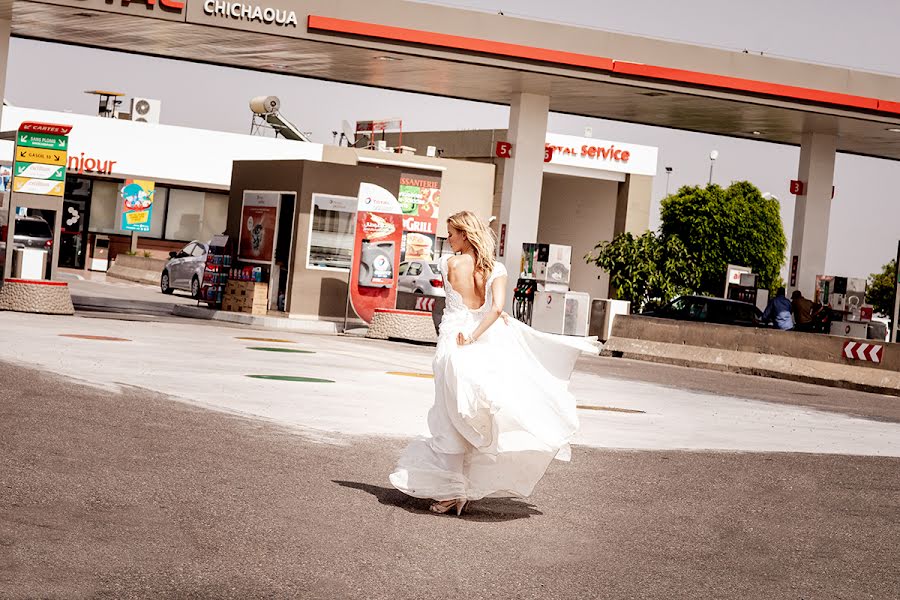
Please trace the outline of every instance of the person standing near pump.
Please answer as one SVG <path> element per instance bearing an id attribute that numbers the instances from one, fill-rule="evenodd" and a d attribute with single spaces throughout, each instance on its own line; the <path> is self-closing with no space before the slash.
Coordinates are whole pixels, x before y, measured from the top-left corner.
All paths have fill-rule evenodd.
<path id="1" fill-rule="evenodd" d="M 775 296 L 771 299 L 762 315 L 762 321 L 766 323 L 773 322 L 781 330 L 787 331 L 794 328 L 794 323 L 792 317 L 792 304 L 786 297 L 786 292 L 784 287 L 780 287 L 777 291 Z"/>

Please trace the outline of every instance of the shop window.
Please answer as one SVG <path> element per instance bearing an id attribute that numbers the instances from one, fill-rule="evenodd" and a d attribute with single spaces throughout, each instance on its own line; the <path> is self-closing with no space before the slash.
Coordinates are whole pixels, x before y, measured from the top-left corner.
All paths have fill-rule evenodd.
<path id="1" fill-rule="evenodd" d="M 313 194 L 311 226 L 307 267 L 313 268 L 326 268 L 349 269 L 351 263 L 355 233 L 357 198 L 322 194 Z"/>
<path id="2" fill-rule="evenodd" d="M 222 233 L 226 227 L 228 200 L 227 195 L 172 188 L 169 190 L 168 213 L 166 221 L 165 238 L 171 240 L 186 241 L 193 240 L 208 241 L 214 235 Z"/>
<path id="3" fill-rule="evenodd" d="M 95 232 L 130 235 L 130 232 L 122 229 L 122 222 L 123 200 L 121 196 L 121 190 L 125 183 L 95 180 L 91 194 L 90 231 Z M 143 237 L 161 238 L 163 233 L 163 226 L 166 217 L 167 199 L 167 189 L 156 187 L 153 198 L 154 202 L 151 215 L 151 227 L 150 232 L 139 234 Z"/>

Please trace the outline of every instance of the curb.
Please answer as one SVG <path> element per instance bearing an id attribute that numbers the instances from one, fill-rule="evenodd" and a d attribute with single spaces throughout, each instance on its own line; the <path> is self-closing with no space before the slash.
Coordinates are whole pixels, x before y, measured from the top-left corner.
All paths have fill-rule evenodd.
<path id="1" fill-rule="evenodd" d="M 138 314 L 171 315 L 176 305 L 171 303 L 101 297 L 72 295 L 72 302 L 77 310 L 96 312 L 115 312 L 127 314 Z"/>
<path id="2" fill-rule="evenodd" d="M 277 317 L 259 316 L 243 313 L 220 311 L 198 306 L 184 305 L 175 305 L 170 313 L 176 316 L 206 320 L 211 320 L 248 325 L 264 329 L 328 335 L 336 335 L 340 333 L 338 323 L 326 321 L 318 321 Z"/>
<path id="3" fill-rule="evenodd" d="M 830 378 L 794 372 L 788 372 L 757 366 L 746 366 L 730 364 L 726 362 L 712 362 L 693 359 L 643 353 L 624 350 L 611 350 L 604 348 L 599 355 L 606 357 L 621 358 L 678 366 L 764 377 L 849 390 L 900 397 L 900 388 Z"/>

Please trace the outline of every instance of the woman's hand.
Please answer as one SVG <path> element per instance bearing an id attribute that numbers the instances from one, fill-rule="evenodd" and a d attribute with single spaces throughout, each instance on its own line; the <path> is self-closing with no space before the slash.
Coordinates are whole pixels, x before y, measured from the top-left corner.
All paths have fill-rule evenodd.
<path id="1" fill-rule="evenodd" d="M 502 312 L 500 316 L 503 321 L 505 325 L 508 325 L 510 316 L 505 311 L 503 312 Z"/>
<path id="2" fill-rule="evenodd" d="M 475 341 L 473 338 L 466 336 L 460 331 L 457 336 L 457 342 L 459 346 L 469 345 Z"/>

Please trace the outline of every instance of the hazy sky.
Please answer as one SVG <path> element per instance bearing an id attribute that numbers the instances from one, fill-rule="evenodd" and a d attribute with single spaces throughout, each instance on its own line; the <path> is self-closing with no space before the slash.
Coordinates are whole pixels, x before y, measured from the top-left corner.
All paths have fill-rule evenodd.
<path id="1" fill-rule="evenodd" d="M 402 116 L 405 130 L 504 128 L 508 125 L 508 107 L 460 101 L 261 73 L 71 47 L 65 48 L 66 64 L 75 67 L 56 71 L 52 78 L 33 75 L 59 60 L 59 46 L 15 38 L 11 43 L 5 96 L 13 105 L 94 114 L 97 99 L 82 92 L 88 89 L 109 89 L 162 100 L 162 123 L 238 132 L 249 131 L 251 116 L 246 102 L 255 95 L 279 95 L 283 113 L 319 142 L 330 143 L 342 120 Z M 834 0 L 761 0 L 751 3 L 705 0 L 653 1 L 565 0 L 553 3 L 533 0 L 443 0 L 433 3 L 555 21 L 737 50 L 761 51 L 773 55 L 900 75 L 900 1 L 884 0 L 858 4 Z M 788 182 L 797 175 L 799 148 L 551 113 L 549 131 L 581 136 L 589 125 L 594 137 L 659 147 L 659 173 L 654 182 L 652 227 L 658 226 L 658 204 L 666 190 L 665 166 L 674 167 L 669 188 L 706 183 L 711 149 L 719 150 L 713 181 L 722 184 L 744 178 L 781 199 L 785 233 L 791 238 L 794 200 L 788 192 Z M 826 268 L 832 275 L 865 276 L 895 256 L 900 232 L 900 162 L 838 155 Z"/>

